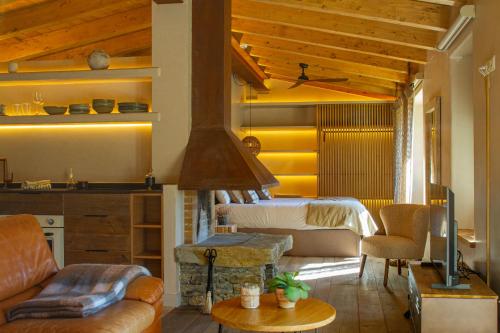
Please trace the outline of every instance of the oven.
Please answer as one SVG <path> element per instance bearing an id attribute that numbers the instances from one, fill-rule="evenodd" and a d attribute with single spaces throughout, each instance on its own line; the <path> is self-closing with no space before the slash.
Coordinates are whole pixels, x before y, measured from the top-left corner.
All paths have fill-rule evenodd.
<path id="1" fill-rule="evenodd" d="M 42 228 L 44 235 L 51 250 L 54 256 L 55 261 L 60 268 L 64 267 L 64 217 L 60 215 L 35 215 L 35 217 Z"/>

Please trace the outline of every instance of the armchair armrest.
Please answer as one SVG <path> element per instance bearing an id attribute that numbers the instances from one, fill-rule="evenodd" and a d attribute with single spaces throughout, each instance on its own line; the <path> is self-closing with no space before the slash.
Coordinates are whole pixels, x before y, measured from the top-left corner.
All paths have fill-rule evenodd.
<path id="1" fill-rule="evenodd" d="M 141 276 L 128 285 L 126 293 L 124 299 L 141 301 L 146 303 L 153 304 L 157 301 L 162 297 L 164 292 L 163 283 L 161 279 L 153 277 L 147 276 Z"/>

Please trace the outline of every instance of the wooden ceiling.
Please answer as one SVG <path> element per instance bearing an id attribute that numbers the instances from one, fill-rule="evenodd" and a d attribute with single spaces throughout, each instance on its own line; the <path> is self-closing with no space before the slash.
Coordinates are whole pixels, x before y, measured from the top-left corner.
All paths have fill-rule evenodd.
<path id="1" fill-rule="evenodd" d="M 240 42 L 271 77 L 293 81 L 300 75 L 299 63 L 309 63 L 308 76 L 313 79 L 319 78 L 342 77 L 350 79 L 346 83 L 324 84 L 315 84 L 321 87 L 371 97 L 385 98 L 396 95 L 396 85 L 408 83 L 410 72 L 419 65 L 426 63 L 428 50 L 433 50 L 440 35 L 448 28 L 453 7 L 461 5 L 463 1 L 442 0 L 267 0 L 233 0 L 233 32 L 238 34 Z"/>
<path id="2" fill-rule="evenodd" d="M 0 63 L 15 60 L 39 60 L 84 58 L 95 49 L 100 48 L 104 49 L 113 56 L 151 55 L 151 0 L 123 0 L 119 1 L 95 0 L 0 0 Z"/>
<path id="3" fill-rule="evenodd" d="M 269 77 L 293 81 L 299 74 L 299 62 L 309 63 L 308 75 L 312 78 L 344 77 L 350 79 L 346 83 L 327 84 L 321 83 L 321 87 L 355 94 L 382 98 L 395 95 L 397 83 L 407 83 L 409 69 L 420 64 L 425 64 L 428 50 L 433 50 L 440 34 L 448 29 L 452 8 L 462 4 L 464 0 L 233 0 L 233 48 L 243 45 L 250 58 L 237 49 L 232 56 L 240 61 L 254 62 L 259 65 L 250 64 L 250 71 L 259 81 Z M 0 0 L 0 63 L 15 60 L 84 59 L 93 49 L 104 48 L 111 56 L 138 56 L 151 54 L 151 0 Z"/>

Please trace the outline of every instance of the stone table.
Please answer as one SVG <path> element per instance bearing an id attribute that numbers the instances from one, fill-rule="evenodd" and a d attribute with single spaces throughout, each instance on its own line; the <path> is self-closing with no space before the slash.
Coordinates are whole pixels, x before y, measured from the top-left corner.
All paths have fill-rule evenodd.
<path id="1" fill-rule="evenodd" d="M 207 282 L 208 270 L 207 261 L 203 254 L 207 248 L 216 249 L 218 255 L 214 265 L 214 281 L 215 301 L 225 300 L 239 295 L 241 286 L 244 282 L 254 283 L 261 286 L 262 291 L 266 290 L 266 282 L 277 274 L 279 260 L 285 252 L 291 249 L 293 245 L 293 239 L 291 235 L 276 235 L 260 234 L 233 233 L 229 234 L 216 234 L 205 241 L 194 245 L 182 245 L 175 249 L 176 260 L 180 266 L 180 277 L 182 301 L 183 305 L 203 305 Z"/>

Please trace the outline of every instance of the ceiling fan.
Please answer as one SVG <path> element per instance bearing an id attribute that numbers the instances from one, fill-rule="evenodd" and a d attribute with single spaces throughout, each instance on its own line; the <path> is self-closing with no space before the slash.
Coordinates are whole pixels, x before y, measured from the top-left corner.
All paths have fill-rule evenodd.
<path id="1" fill-rule="evenodd" d="M 318 79 L 310 80 L 308 76 L 305 74 L 305 70 L 309 67 L 309 65 L 305 63 L 299 63 L 302 72 L 295 84 L 294 84 L 287 89 L 292 89 L 298 87 L 307 82 L 321 82 L 328 83 L 343 82 L 349 80 L 346 78 L 332 78 Z"/>

